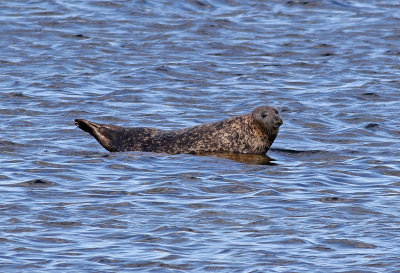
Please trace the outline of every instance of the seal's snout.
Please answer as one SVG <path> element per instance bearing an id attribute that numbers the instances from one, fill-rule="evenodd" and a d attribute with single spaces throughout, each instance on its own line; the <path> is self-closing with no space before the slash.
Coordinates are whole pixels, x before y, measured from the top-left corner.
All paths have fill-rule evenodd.
<path id="1" fill-rule="evenodd" d="M 278 128 L 283 124 L 283 120 L 280 118 L 279 114 L 275 116 L 275 121 L 274 128 Z"/>

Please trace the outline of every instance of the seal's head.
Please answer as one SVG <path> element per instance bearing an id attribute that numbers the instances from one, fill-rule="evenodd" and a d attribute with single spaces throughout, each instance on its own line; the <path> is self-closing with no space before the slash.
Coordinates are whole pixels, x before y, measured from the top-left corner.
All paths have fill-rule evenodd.
<path id="1" fill-rule="evenodd" d="M 279 132 L 279 128 L 283 123 L 278 110 L 274 107 L 270 106 L 262 106 L 257 108 L 251 114 L 254 119 L 261 129 L 266 132 L 270 135 L 275 135 Z"/>

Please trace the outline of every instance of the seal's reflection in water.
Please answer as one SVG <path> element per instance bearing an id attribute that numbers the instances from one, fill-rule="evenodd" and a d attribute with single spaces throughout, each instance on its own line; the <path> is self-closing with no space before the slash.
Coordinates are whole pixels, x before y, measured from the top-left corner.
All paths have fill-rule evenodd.
<path id="1" fill-rule="evenodd" d="M 217 157 L 234 161 L 241 163 L 249 164 L 254 165 L 280 165 L 275 161 L 277 160 L 266 155 L 249 154 L 231 153 L 216 153 L 210 152 L 208 153 L 185 154 L 183 155 L 190 156 Z M 129 158 L 138 158 L 138 157 L 155 159 L 156 158 L 170 157 L 171 155 L 164 153 L 157 153 L 137 151 L 131 152 L 121 152 L 101 154 L 101 158 L 111 159 L 124 157 Z M 182 154 L 172 155 L 175 156 L 182 156 Z"/>
<path id="2" fill-rule="evenodd" d="M 278 165 L 275 161 L 275 160 L 266 155 L 248 154 L 225 153 L 224 153 L 202 153 L 196 155 L 203 156 L 216 156 L 222 158 L 232 160 L 241 163 L 256 165 Z"/>

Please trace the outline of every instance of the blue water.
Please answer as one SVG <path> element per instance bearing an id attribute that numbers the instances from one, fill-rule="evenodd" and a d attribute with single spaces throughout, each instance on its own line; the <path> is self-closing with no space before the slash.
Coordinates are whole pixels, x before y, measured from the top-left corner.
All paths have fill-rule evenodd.
<path id="1" fill-rule="evenodd" d="M 400 4 L 395 1 L 205 1 L 72 1 L 54 0 L 44 2 L 23 0 L 0 3 L 0 219 L 0 270 L 5 272 L 397 272 L 400 267 L 400 239 L 400 121 Z M 90 136 L 74 126 L 74 118 L 83 118 L 97 122 L 126 126 L 145 126 L 163 129 L 177 129 L 248 113 L 264 103 L 280 108 L 284 123 L 267 157 L 233 157 L 153 154 L 141 152 L 108 153 Z"/>

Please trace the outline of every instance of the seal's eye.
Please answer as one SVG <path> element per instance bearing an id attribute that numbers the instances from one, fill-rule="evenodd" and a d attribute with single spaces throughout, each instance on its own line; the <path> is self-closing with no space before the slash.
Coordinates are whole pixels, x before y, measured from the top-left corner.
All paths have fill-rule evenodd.
<path id="1" fill-rule="evenodd" d="M 269 115 L 268 114 L 264 112 L 264 113 L 261 114 L 262 119 L 263 118 L 265 118 Z"/>

